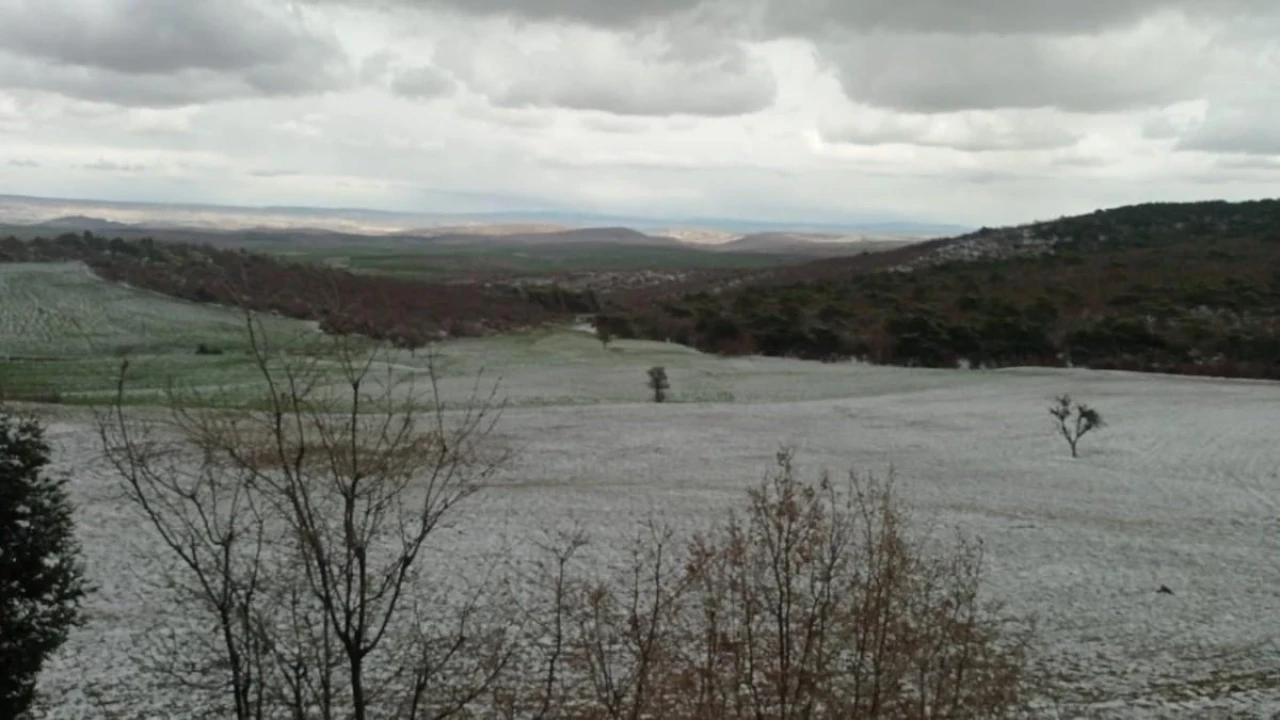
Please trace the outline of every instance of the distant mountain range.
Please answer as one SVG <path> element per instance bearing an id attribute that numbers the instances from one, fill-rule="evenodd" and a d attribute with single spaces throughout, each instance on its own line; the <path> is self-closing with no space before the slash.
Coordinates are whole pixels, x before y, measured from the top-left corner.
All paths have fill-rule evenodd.
<path id="1" fill-rule="evenodd" d="M 240 231 L 254 229 L 324 230 L 350 233 L 434 235 L 447 228 L 454 233 L 507 234 L 505 226 L 534 226 L 548 229 L 625 228 L 651 235 L 664 235 L 669 228 L 707 229 L 738 235 L 781 233 L 810 236 L 810 241 L 850 240 L 869 236 L 876 239 L 941 237 L 961 234 L 973 229 L 959 225 L 924 223 L 905 220 L 858 222 L 802 222 L 711 217 L 653 218 L 545 210 L 457 214 L 396 212 L 353 208 L 317 208 L 278 206 L 257 207 L 101 201 L 0 195 L 0 224 L 28 225 L 96 231 L 123 230 L 127 227 Z"/>
<path id="2" fill-rule="evenodd" d="M 287 245 L 296 248 L 372 247 L 410 249 L 413 245 L 448 246 L 483 246 L 504 249 L 599 246 L 642 246 L 658 248 L 683 248 L 700 252 L 750 254 L 802 257 L 829 257 L 887 250 L 924 241 L 907 236 L 863 236 L 784 232 L 770 232 L 731 236 L 719 242 L 696 241 L 621 227 L 566 228 L 552 225 L 491 225 L 467 227 L 428 228 L 413 232 L 375 235 L 305 227 L 232 229 L 131 224 L 82 215 L 60 217 L 33 224 L 0 225 L 0 235 L 15 234 L 26 237 L 51 236 L 85 231 L 131 239 L 147 237 L 168 241 L 269 250 Z"/>

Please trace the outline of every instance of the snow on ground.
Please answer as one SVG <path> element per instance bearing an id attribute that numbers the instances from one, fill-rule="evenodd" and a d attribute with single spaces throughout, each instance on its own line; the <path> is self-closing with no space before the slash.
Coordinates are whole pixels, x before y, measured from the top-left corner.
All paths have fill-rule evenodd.
<path id="1" fill-rule="evenodd" d="M 468 519 L 451 532 L 450 541 L 476 550 L 513 542 L 577 521 L 591 529 L 600 546 L 630 534 L 650 512 L 685 527 L 707 522 L 708 513 L 741 502 L 744 490 L 759 480 L 780 444 L 796 445 L 805 469 L 893 471 L 920 524 L 942 534 L 959 530 L 982 539 L 989 563 L 991 595 L 1038 619 L 1042 660 L 1056 677 L 1062 718 L 1280 718 L 1280 455 L 1274 432 L 1280 425 L 1280 385 L 1084 371 L 1026 370 L 945 373 L 884 368 L 840 368 L 784 361 L 708 359 L 691 353 L 673 380 L 696 377 L 737 402 L 557 404 L 562 397 L 585 398 L 595 386 L 612 399 L 620 382 L 643 384 L 630 365 L 622 376 L 611 358 L 521 369 L 508 357 L 505 388 L 523 401 L 505 413 L 499 432 L 519 453 L 513 470 L 478 497 Z M 67 414 L 52 426 L 62 466 L 74 472 L 74 489 L 90 574 L 100 589 L 91 602 L 92 621 L 75 635 L 45 677 L 44 689 L 60 703 L 53 718 L 98 717 L 85 688 L 124 698 L 139 679 L 130 659 L 132 637 L 148 630 L 160 611 L 147 603 L 146 573 L 129 549 L 148 535 L 118 498 L 112 479 L 95 464 L 92 432 L 84 417 Z M 1072 460 L 1045 412 L 1050 396 L 1066 391 L 1098 407 L 1111 425 L 1082 441 L 1082 458 Z"/>

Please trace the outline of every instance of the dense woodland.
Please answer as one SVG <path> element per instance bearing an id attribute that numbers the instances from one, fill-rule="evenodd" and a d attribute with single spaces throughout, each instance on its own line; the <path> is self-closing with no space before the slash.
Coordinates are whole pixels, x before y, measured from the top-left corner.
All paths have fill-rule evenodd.
<path id="1" fill-rule="evenodd" d="M 614 308 L 600 319 L 614 336 L 667 339 L 721 354 L 761 354 L 828 360 L 859 358 L 878 363 L 928 367 L 1050 365 L 1280 379 L 1280 200 L 1243 203 L 1150 204 L 1015 228 L 987 229 L 869 263 L 866 259 L 828 262 L 786 271 L 786 275 L 653 301 L 640 308 Z"/>
<path id="2" fill-rule="evenodd" d="M 318 322 L 323 330 L 336 333 L 357 333 L 409 347 L 421 346 L 435 337 L 485 334 L 562 319 L 577 313 L 591 313 L 599 307 L 593 295 L 548 287 L 522 288 L 461 283 L 444 283 L 361 274 L 315 263 L 293 262 L 264 254 L 179 243 L 113 239 L 86 232 L 23 241 L 11 236 L 0 241 L 0 262 L 83 261 L 105 279 L 193 301 L 224 304 Z"/>

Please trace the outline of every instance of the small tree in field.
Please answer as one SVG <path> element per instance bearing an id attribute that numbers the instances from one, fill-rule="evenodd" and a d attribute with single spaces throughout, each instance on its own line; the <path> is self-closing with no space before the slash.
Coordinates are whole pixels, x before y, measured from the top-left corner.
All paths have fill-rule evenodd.
<path id="1" fill-rule="evenodd" d="M 670 388 L 669 380 L 664 367 L 660 366 L 654 366 L 647 371 L 648 375 L 648 387 L 653 391 L 655 403 L 664 403 L 667 397 L 667 392 Z"/>
<path id="2" fill-rule="evenodd" d="M 607 349 L 614 337 L 612 330 L 605 324 L 603 322 L 597 321 L 595 328 L 596 336 L 603 348 Z"/>
<path id="3" fill-rule="evenodd" d="M 1078 443 L 1083 436 L 1094 430 L 1105 426 L 1105 422 L 1099 412 L 1088 405 L 1076 402 L 1066 393 L 1055 398 L 1054 403 L 1049 409 L 1050 414 L 1056 421 L 1059 431 L 1069 445 L 1073 459 L 1078 457 Z"/>
<path id="4" fill-rule="evenodd" d="M 63 644 L 70 629 L 81 620 L 80 603 L 86 590 L 73 531 L 72 511 L 62 479 L 50 477 L 46 470 L 51 452 L 39 423 L 33 420 L 20 420 L 0 409 L 0 718 L 21 717 L 33 703 L 37 677 L 47 658 Z"/>

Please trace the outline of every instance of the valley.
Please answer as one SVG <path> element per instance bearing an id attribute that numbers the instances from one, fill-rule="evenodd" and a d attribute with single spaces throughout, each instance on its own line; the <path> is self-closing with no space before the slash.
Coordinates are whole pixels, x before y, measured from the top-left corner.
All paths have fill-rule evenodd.
<path id="1" fill-rule="evenodd" d="M 584 552 L 606 567 L 623 562 L 626 543 L 656 517 L 684 539 L 741 502 L 785 446 L 806 478 L 852 470 L 890 478 L 910 509 L 911 538 L 946 545 L 959 537 L 978 544 L 985 570 L 982 598 L 1033 624 L 1034 715 L 1046 718 L 1271 718 L 1280 712 L 1280 607 L 1274 595 L 1280 584 L 1280 462 L 1272 437 L 1280 421 L 1280 386 L 1263 379 L 1274 365 L 1276 246 L 1260 207 L 1236 208 L 1198 231 L 1178 225 L 1204 208 L 1145 209 L 1084 223 L 1004 229 L 816 259 L 813 254 L 701 249 L 622 228 L 516 230 L 500 235 L 356 240 L 340 235 L 179 232 L 167 240 L 132 238 L 122 228 L 10 237 L 0 250 L 0 391 L 11 406 L 34 413 L 48 425 L 58 471 L 67 473 L 92 593 L 86 618 L 42 676 L 43 718 L 183 716 L 192 699 L 142 668 L 160 629 L 191 626 L 153 585 L 165 570 L 163 549 L 121 493 L 121 477 L 102 457 L 96 413 L 116 399 L 139 419 L 164 417 L 166 404 L 198 417 L 256 417 L 271 407 L 257 353 L 268 343 L 274 373 L 298 368 L 319 397 L 340 397 L 354 362 L 375 369 L 363 392 L 380 393 L 411 416 L 463 418 L 480 388 L 502 408 L 489 440 L 511 458 L 467 498 L 424 556 L 424 571 L 466 589 L 470 567 L 522 568 L 550 534 L 578 527 L 590 538 Z M 1186 335 L 1249 371 L 1222 378 L 1224 365 L 1159 366 L 1163 374 L 1139 372 L 1180 346 L 1136 344 L 1120 332 L 1133 315 L 1153 336 L 1200 316 L 1203 333 Z M 1063 392 L 1097 407 L 1107 421 L 1072 460 L 1046 409 Z M 1095 367 L 1082 367 L 1080 319 L 1112 313 Z M 1011 325 L 982 325 L 984 313 L 1045 332 L 1049 344 L 1008 345 Z M 645 374 L 658 366 L 670 381 L 665 403 L 655 403 Z M 314 407 L 316 421 L 365 412 L 340 403 Z M 1055 356 L 1054 342 L 1071 337 L 1076 363 Z M 988 362 L 961 343 L 966 322 Z M 879 338 L 882 353 L 860 352 L 858 338 Z M 427 397 L 399 392 L 402 385 L 431 389 Z M 836 351 L 817 353 L 825 329 Z M 1034 304 L 1047 293 L 1056 313 Z"/>

